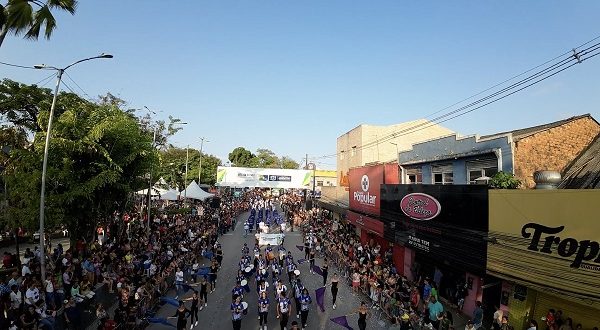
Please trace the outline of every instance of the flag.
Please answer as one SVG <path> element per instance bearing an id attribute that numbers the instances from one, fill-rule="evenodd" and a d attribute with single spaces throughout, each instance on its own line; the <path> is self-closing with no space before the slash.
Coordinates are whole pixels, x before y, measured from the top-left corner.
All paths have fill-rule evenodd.
<path id="1" fill-rule="evenodd" d="M 302 264 L 307 261 L 306 260 L 306 259 L 299 259 L 297 260 L 298 264 Z"/>
<path id="2" fill-rule="evenodd" d="M 353 330 L 353 328 L 349 326 L 347 319 L 346 315 L 330 319 L 333 322 L 349 330 Z"/>
<path id="3" fill-rule="evenodd" d="M 185 291 L 184 291 L 185 293 L 188 292 L 188 291 L 193 289 L 191 285 L 184 283 L 182 284 L 184 285 L 182 285 Z"/>
<path id="4" fill-rule="evenodd" d="M 203 258 L 204 257 L 208 259 L 211 260 L 213 256 L 213 253 L 209 251 L 205 251 L 203 254 Z"/>
<path id="5" fill-rule="evenodd" d="M 200 276 L 204 276 L 208 275 L 210 271 L 210 267 L 201 267 L 197 272 L 196 276 L 197 275 Z"/>
<path id="6" fill-rule="evenodd" d="M 178 307 L 179 307 L 179 301 L 177 299 L 166 297 L 161 297 L 160 300 L 161 303 L 166 303 L 173 306 Z"/>
<path id="7" fill-rule="evenodd" d="M 146 320 L 150 323 L 156 323 L 165 325 L 170 327 L 177 328 L 177 327 L 168 322 L 166 318 L 149 318 Z"/>
<path id="8" fill-rule="evenodd" d="M 313 265 L 312 269 L 313 271 L 314 272 L 322 276 L 323 276 L 323 272 L 321 268 L 319 266 Z"/>
<path id="9" fill-rule="evenodd" d="M 303 251 L 304 247 L 301 245 L 296 245 L 297 248 L 301 251 Z"/>
<path id="10" fill-rule="evenodd" d="M 326 288 L 325 287 L 322 287 L 315 290 L 316 301 L 322 313 L 323 312 L 325 312 L 324 301 L 324 297 Z"/>

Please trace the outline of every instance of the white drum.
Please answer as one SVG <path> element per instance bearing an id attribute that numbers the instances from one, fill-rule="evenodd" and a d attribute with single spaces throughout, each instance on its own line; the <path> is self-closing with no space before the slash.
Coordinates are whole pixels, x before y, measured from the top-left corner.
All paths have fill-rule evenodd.
<path id="1" fill-rule="evenodd" d="M 297 276 L 301 275 L 300 274 L 300 272 L 297 268 L 295 271 L 294 269 L 294 274 Z"/>
<path id="2" fill-rule="evenodd" d="M 242 287 L 246 286 L 247 284 L 247 280 L 242 280 L 240 283 Z"/>

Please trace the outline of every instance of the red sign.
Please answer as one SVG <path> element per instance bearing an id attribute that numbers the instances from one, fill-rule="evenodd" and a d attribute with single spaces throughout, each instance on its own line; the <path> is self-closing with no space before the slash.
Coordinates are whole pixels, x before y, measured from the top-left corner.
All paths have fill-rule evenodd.
<path id="1" fill-rule="evenodd" d="M 349 203 L 350 209 L 373 215 L 380 215 L 380 185 L 384 183 L 384 168 L 381 164 L 375 166 L 354 168 L 349 170 Z"/>
<path id="2" fill-rule="evenodd" d="M 374 233 L 382 237 L 383 237 L 384 226 L 382 222 L 376 219 L 350 211 L 347 214 L 347 218 L 349 222 L 363 230 L 366 230 Z"/>
<path id="3" fill-rule="evenodd" d="M 438 200 L 431 196 L 427 194 L 423 193 L 410 193 L 402 198 L 400 203 L 400 207 L 403 213 L 410 218 L 423 221 L 432 219 L 439 215 L 441 211 L 441 206 Z"/>

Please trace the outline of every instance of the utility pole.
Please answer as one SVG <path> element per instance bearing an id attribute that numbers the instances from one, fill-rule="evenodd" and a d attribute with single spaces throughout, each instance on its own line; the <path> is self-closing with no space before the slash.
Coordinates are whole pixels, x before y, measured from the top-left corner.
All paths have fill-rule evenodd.
<path id="1" fill-rule="evenodd" d="M 149 184 L 147 206 L 147 225 L 149 231 L 151 222 L 150 218 L 151 216 L 151 200 L 153 184 L 152 183 L 152 167 L 150 168 L 149 177 Z M 158 127 L 156 126 L 155 125 L 153 136 L 152 148 L 155 148 L 157 131 Z"/>
<path id="2" fill-rule="evenodd" d="M 201 184 L 201 176 L 202 166 L 203 148 L 203 144 L 205 141 L 205 139 L 207 143 L 211 141 L 206 140 L 205 136 L 200 138 L 201 142 L 200 153 L 199 170 L 199 177 L 198 184 Z"/>
<path id="3" fill-rule="evenodd" d="M 186 148 L 186 160 L 185 171 L 184 184 L 185 188 L 184 193 L 184 205 L 185 207 L 187 196 L 187 183 L 188 171 L 189 153 L 189 145 L 187 145 Z"/>

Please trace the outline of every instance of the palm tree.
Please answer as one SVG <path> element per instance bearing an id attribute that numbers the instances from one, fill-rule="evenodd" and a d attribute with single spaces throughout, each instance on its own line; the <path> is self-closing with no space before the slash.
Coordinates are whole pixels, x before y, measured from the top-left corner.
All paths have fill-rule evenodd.
<path id="1" fill-rule="evenodd" d="M 8 0 L 5 5 L 0 4 L 0 48 L 6 36 L 9 32 L 18 35 L 25 33 L 24 38 L 37 40 L 43 27 L 45 39 L 49 39 L 57 25 L 51 10 L 64 10 L 74 15 L 77 5 L 77 0 L 48 0 L 44 3 L 43 0 Z"/>

